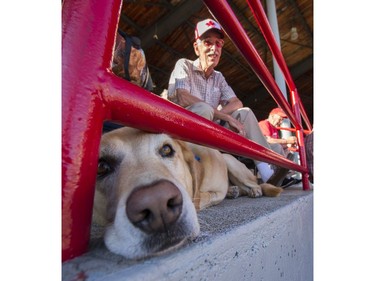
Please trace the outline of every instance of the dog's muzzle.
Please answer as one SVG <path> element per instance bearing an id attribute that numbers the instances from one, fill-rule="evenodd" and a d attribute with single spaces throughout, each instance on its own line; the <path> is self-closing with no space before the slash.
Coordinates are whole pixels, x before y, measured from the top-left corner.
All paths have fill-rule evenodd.
<path id="1" fill-rule="evenodd" d="M 183 204 L 183 198 L 181 192 L 175 185 L 170 182 L 165 180 L 161 180 L 152 184 L 136 188 L 130 195 L 127 200 L 126 209 L 126 213 L 128 218 L 133 225 L 148 234 L 162 233 L 167 232 L 169 228 L 173 226 L 181 215 Z"/>

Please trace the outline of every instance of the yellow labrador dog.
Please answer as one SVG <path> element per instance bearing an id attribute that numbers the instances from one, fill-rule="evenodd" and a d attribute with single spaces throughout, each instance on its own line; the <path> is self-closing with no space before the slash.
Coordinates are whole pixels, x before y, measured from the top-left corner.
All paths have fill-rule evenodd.
<path id="1" fill-rule="evenodd" d="M 157 134 L 149 133 L 131 128 L 125 127 L 104 134 L 101 141 L 94 206 L 93 221 L 98 224 L 106 227 L 104 242 L 109 250 L 130 259 L 139 259 L 159 254 L 177 248 L 189 239 L 197 237 L 200 230 L 196 211 L 220 203 L 227 195 L 232 198 L 242 195 L 253 197 L 265 196 L 278 196 L 282 189 L 268 184 L 258 185 L 256 177 L 244 165 L 231 155 L 222 153 L 213 149 L 173 139 L 165 134 Z"/>

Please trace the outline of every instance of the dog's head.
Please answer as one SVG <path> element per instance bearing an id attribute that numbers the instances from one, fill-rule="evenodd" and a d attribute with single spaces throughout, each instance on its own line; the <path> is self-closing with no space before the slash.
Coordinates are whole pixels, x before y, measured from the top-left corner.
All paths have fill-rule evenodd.
<path id="1" fill-rule="evenodd" d="M 104 134 L 101 141 L 97 177 L 93 218 L 96 223 L 107 226 L 104 238 L 105 244 L 110 251 L 132 259 L 142 258 L 158 254 L 180 246 L 190 238 L 196 237 L 199 233 L 199 226 L 196 212 L 192 199 L 195 193 L 194 156 L 184 143 L 173 139 L 164 134 L 153 134 L 126 127 Z"/>

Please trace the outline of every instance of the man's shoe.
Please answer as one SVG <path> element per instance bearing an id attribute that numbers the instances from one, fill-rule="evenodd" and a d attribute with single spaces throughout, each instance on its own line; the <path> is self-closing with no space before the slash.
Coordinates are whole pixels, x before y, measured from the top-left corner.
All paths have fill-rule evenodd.
<path id="1" fill-rule="evenodd" d="M 285 178 L 289 171 L 289 169 L 280 167 L 277 167 L 277 168 L 273 174 L 267 182 L 267 183 L 271 184 L 275 186 L 280 186 Z M 287 156 L 288 161 L 293 159 L 293 155 L 294 154 L 290 153 Z"/>
<path id="2" fill-rule="evenodd" d="M 285 178 L 282 183 L 280 187 L 284 189 L 293 185 L 300 183 L 303 180 L 292 178 Z"/>
<path id="3" fill-rule="evenodd" d="M 267 183 L 271 184 L 275 186 L 280 186 L 282 183 L 287 174 L 288 174 L 289 170 L 286 168 L 277 167 L 277 168 L 273 174 L 267 182 Z"/>

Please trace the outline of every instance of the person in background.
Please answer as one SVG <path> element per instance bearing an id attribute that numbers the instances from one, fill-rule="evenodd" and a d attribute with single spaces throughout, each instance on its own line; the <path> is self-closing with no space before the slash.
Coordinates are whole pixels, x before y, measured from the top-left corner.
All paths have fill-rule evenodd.
<path id="1" fill-rule="evenodd" d="M 281 146 L 284 152 L 284 155 L 287 156 L 291 148 L 297 148 L 297 139 L 295 136 L 291 136 L 285 139 L 280 137 L 279 130 L 277 127 L 280 127 L 283 121 L 287 116 L 281 108 L 275 108 L 270 111 L 268 118 L 259 122 L 259 126 L 268 143 L 270 144 L 271 148 L 276 146 L 280 147 Z"/>
<path id="2" fill-rule="evenodd" d="M 279 132 L 280 134 L 278 127 L 280 127 L 283 121 L 287 116 L 284 111 L 280 108 L 275 108 L 270 111 L 268 118 L 259 122 L 259 126 L 268 143 L 270 144 L 271 148 L 275 149 L 276 146 L 278 149 L 282 148 L 286 157 L 291 160 L 294 160 L 294 154 L 291 150 L 297 148 L 297 139 L 294 135 L 287 138 L 281 138 Z M 282 187 L 285 188 L 299 183 L 302 181 L 296 177 L 297 173 L 292 172 L 286 176 L 287 177 L 283 180 Z"/>
<path id="3" fill-rule="evenodd" d="M 193 46 L 197 59 L 193 61 L 185 58 L 179 59 L 176 63 L 169 80 L 168 95 L 169 100 L 193 112 L 210 120 L 221 124 L 225 127 L 267 148 L 272 149 L 264 137 L 259 127 L 258 122 L 253 112 L 248 107 L 244 107 L 224 78 L 223 74 L 214 69 L 219 63 L 224 43 L 224 33 L 220 25 L 215 21 L 211 19 L 206 19 L 197 23 L 195 30 L 195 36 Z M 258 161 L 254 161 L 263 182 L 268 182 L 279 187 L 288 172 L 288 169 L 272 166 L 267 163 Z M 275 152 L 284 155 L 282 148 Z"/>

